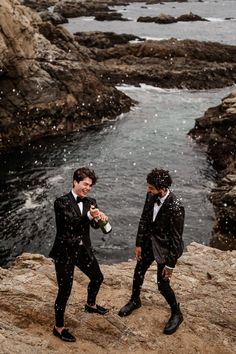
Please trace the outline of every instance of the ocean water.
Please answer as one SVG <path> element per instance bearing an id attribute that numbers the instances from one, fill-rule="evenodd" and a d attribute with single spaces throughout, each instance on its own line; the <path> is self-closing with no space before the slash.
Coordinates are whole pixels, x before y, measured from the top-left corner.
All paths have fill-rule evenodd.
<path id="1" fill-rule="evenodd" d="M 194 125 L 195 119 L 203 115 L 208 108 L 220 104 L 221 99 L 234 90 L 235 86 L 222 89 L 196 91 L 155 88 L 141 83 L 141 87 L 125 86 L 117 87 L 139 103 L 129 112 L 118 117 L 113 121 L 105 122 L 103 126 L 89 129 L 85 132 L 79 132 L 62 137 L 46 138 L 31 144 L 31 146 L 14 153 L 1 155 L 0 164 L 0 226 L 1 230 L 0 261 L 2 265 L 8 264 L 23 252 L 41 253 L 47 256 L 55 236 L 55 226 L 53 206 L 55 198 L 71 190 L 73 171 L 78 167 L 86 165 L 94 168 L 100 179 L 89 195 L 96 197 L 100 208 L 109 215 L 113 230 L 109 235 L 103 235 L 100 230 L 91 232 L 92 242 L 101 263 L 111 263 L 125 261 L 132 258 L 138 224 L 146 193 L 146 175 L 154 167 L 169 169 L 174 181 L 172 189 L 183 201 L 186 211 L 184 238 L 186 246 L 193 241 L 208 244 L 210 240 L 214 213 L 207 197 L 214 183 L 215 173 L 207 159 L 205 148 L 197 145 L 187 134 Z M 225 17 L 236 17 L 236 3 L 232 1 L 176 3 L 144 7 L 145 3 L 135 3 L 129 6 L 116 8 L 127 17 L 134 19 L 142 15 L 158 15 L 159 11 L 176 16 L 190 12 L 213 19 L 203 32 L 203 23 L 184 23 L 180 26 L 136 23 L 134 20 L 129 22 L 99 22 L 89 18 L 72 19 L 66 26 L 71 32 L 96 30 L 111 31 L 119 33 L 132 33 L 149 38 L 194 38 L 200 40 L 215 40 L 230 44 L 235 44 L 235 37 L 232 33 L 232 28 L 236 24 L 235 20 L 224 20 Z"/>
<path id="2" fill-rule="evenodd" d="M 87 31 L 101 31 L 103 32 L 110 31 L 121 34 L 128 33 L 136 35 L 146 39 L 156 39 L 156 40 L 173 38 L 182 39 L 193 39 L 203 41 L 210 41 L 228 44 L 236 45 L 236 4 L 235 0 L 210 0 L 202 2 L 196 1 L 191 1 L 184 3 L 176 3 L 178 2 L 149 5 L 142 3 L 134 3 L 127 6 L 111 7 L 122 14 L 124 18 L 129 19 L 129 21 L 95 21 L 93 17 L 84 17 L 69 19 L 69 22 L 64 26 L 73 33 Z M 158 16 L 162 13 L 177 17 L 184 14 L 188 14 L 191 12 L 208 20 L 210 22 L 179 22 L 171 24 L 141 23 L 136 20 L 141 16 Z"/>

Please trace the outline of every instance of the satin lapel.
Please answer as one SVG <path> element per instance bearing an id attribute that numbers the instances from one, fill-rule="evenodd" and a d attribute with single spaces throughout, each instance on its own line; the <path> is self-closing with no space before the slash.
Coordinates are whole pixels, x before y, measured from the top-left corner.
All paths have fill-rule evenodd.
<path id="1" fill-rule="evenodd" d="M 88 210 L 90 209 L 91 203 L 88 199 L 87 197 L 83 203 L 83 215 L 87 215 Z"/>
<path id="2" fill-rule="evenodd" d="M 78 215 L 81 216 L 81 212 L 79 207 L 74 198 L 72 193 L 70 192 L 68 195 L 68 196 L 70 200 L 71 204 L 75 210 Z"/>
<path id="3" fill-rule="evenodd" d="M 150 222 L 153 222 L 153 218 L 154 206 L 154 201 L 152 198 L 150 201 L 149 207 L 147 211 L 148 217 Z M 154 223 L 156 219 L 157 218 L 155 218 Z"/>

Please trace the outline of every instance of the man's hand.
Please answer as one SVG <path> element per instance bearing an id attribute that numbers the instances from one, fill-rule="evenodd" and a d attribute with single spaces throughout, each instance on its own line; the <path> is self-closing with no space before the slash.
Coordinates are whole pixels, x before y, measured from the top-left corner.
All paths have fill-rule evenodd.
<path id="1" fill-rule="evenodd" d="M 169 280 L 171 278 L 173 271 L 173 269 L 171 269 L 164 267 L 163 272 L 162 270 L 162 275 L 164 279 L 165 280 Z"/>
<path id="2" fill-rule="evenodd" d="M 107 215 L 106 215 L 97 208 L 96 208 L 93 206 L 91 206 L 89 211 L 92 218 L 96 218 L 100 219 L 104 221 L 108 220 L 108 219 Z"/>
<path id="3" fill-rule="evenodd" d="M 91 206 L 89 211 L 92 218 L 98 218 L 100 217 L 100 213 L 99 209 L 94 207 L 95 206 Z"/>
<path id="4" fill-rule="evenodd" d="M 140 261 L 142 259 L 141 255 L 141 251 L 142 251 L 141 247 L 136 247 L 135 250 L 135 257 L 137 261 Z"/>
<path id="5" fill-rule="evenodd" d="M 107 221 L 108 220 L 108 216 L 102 212 L 100 210 L 99 219 L 100 219 L 104 221 Z"/>

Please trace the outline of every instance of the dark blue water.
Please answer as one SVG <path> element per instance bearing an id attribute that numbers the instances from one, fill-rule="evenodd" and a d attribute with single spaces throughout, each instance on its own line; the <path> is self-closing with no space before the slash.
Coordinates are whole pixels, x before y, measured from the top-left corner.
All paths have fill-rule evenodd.
<path id="1" fill-rule="evenodd" d="M 138 223 L 146 194 L 146 175 L 154 167 L 169 169 L 174 180 L 173 191 L 181 197 L 186 209 L 186 216 L 184 238 L 186 244 L 195 241 L 205 244 L 209 244 L 214 214 L 207 197 L 214 182 L 214 172 L 208 162 L 204 150 L 188 137 L 187 133 L 194 125 L 195 119 L 203 115 L 208 108 L 220 104 L 221 99 L 236 88 L 235 87 L 209 91 L 165 90 L 141 84 L 140 88 L 128 86 L 118 88 L 139 102 L 129 113 L 119 116 L 116 121 L 106 122 L 102 127 L 61 137 L 45 138 L 16 153 L 1 155 L 0 164 L 0 228 L 1 234 L 0 253 L 1 265 L 10 262 L 18 255 L 25 251 L 48 255 L 55 236 L 55 227 L 53 205 L 55 198 L 71 190 L 73 170 L 81 166 L 89 166 L 95 169 L 100 178 L 90 195 L 96 197 L 101 209 L 109 215 L 114 231 L 105 237 L 99 230 L 92 232 L 92 241 L 97 253 L 98 259 L 103 263 L 112 263 L 126 260 L 132 257 Z M 118 33 L 125 32 L 140 35 L 145 30 L 146 36 L 153 37 L 152 26 L 133 22 L 132 31 L 124 28 L 125 23 L 102 22 L 73 18 L 73 26 L 80 27 L 83 20 L 83 30 L 101 30 L 100 26 L 107 30 L 113 30 Z M 222 2 L 215 2 L 211 17 L 222 18 L 233 14 L 235 7 L 234 1 L 223 1 L 227 6 L 222 7 Z M 233 43 L 235 39 L 231 32 L 231 21 L 214 21 L 217 30 L 220 22 L 225 35 L 220 38 L 227 43 Z M 162 4 L 162 12 L 172 14 L 169 10 L 177 11 L 178 5 L 178 14 L 186 13 L 187 4 Z M 197 8 L 191 11 L 208 18 L 210 13 L 204 14 L 203 8 L 209 8 L 209 3 L 190 3 Z M 128 6 L 125 11 L 144 15 L 143 4 L 138 3 Z M 173 32 L 171 25 L 165 25 L 156 37 L 165 37 L 169 31 L 180 38 L 182 32 Z M 183 25 L 188 26 L 190 35 L 200 35 L 198 31 L 193 29 L 193 23 Z M 210 40 L 215 35 L 208 30 L 203 39 L 208 35 Z"/>

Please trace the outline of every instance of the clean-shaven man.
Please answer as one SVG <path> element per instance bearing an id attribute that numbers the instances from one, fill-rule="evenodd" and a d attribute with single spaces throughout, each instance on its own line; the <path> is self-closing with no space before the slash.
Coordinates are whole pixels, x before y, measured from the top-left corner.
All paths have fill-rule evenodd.
<path id="1" fill-rule="evenodd" d="M 58 288 L 58 292 L 55 303 L 55 325 L 53 329 L 53 334 L 64 341 L 73 342 L 77 339 L 64 327 L 64 314 L 67 302 L 71 292 L 73 280 L 74 269 L 76 265 L 90 280 L 87 290 L 87 302 L 85 306 L 85 311 L 102 315 L 106 314 L 109 310 L 96 304 L 96 297 L 103 281 L 103 276 L 96 258 L 93 253 L 91 246 L 90 233 L 90 225 L 94 228 L 99 228 L 96 218 L 107 220 L 107 216 L 97 208 L 96 200 L 87 196 L 97 181 L 97 177 L 94 171 L 86 167 L 82 167 L 75 171 L 73 177 L 73 188 L 69 193 L 56 199 L 54 204 L 56 223 L 56 237 L 51 251 L 49 256 L 54 259 Z"/>

